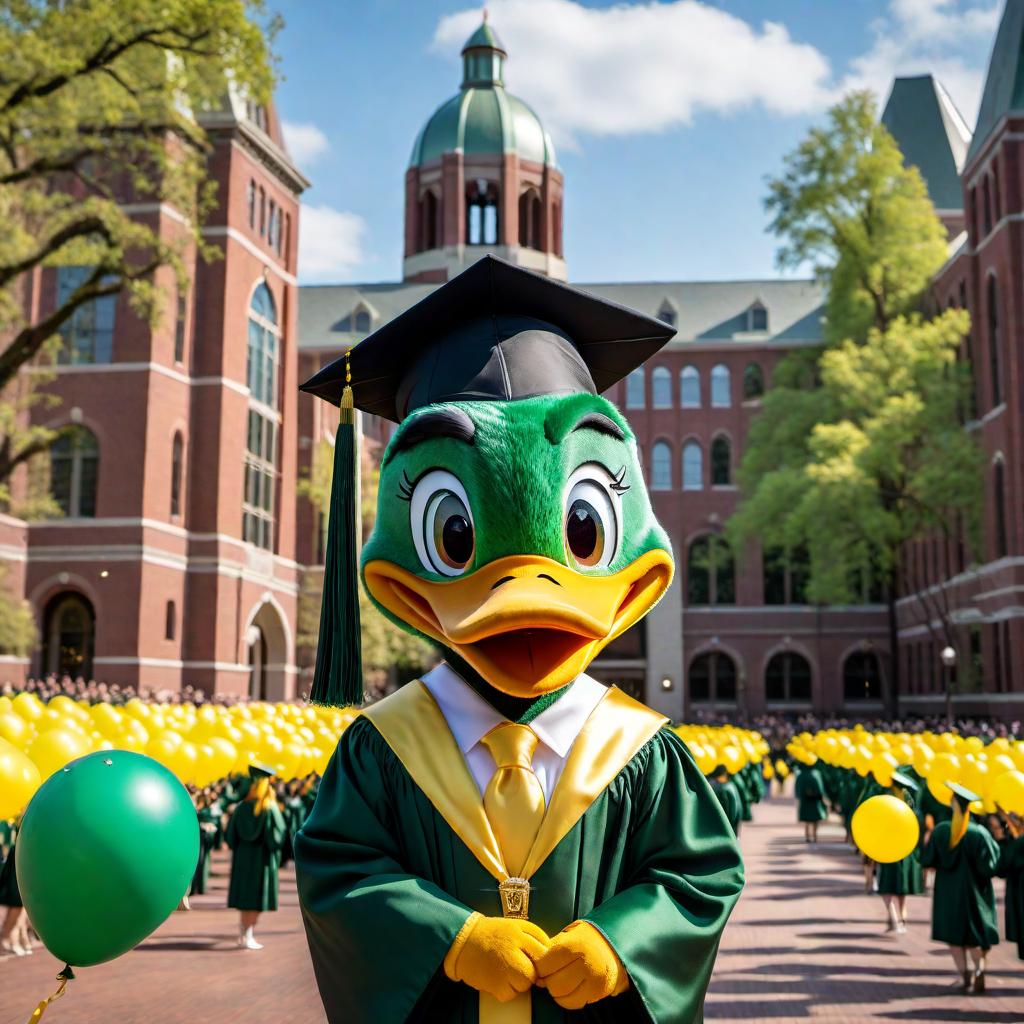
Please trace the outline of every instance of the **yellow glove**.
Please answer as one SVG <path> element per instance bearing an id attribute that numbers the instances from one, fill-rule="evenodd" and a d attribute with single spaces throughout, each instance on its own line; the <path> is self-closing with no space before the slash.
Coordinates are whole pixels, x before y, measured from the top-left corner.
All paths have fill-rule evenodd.
<path id="1" fill-rule="evenodd" d="M 544 931 L 531 922 L 513 919 L 486 917 L 474 912 L 462 928 L 445 957 L 444 968 L 447 977 L 490 995 L 501 1002 L 507 1002 L 536 983 L 537 973 L 534 962 L 548 947 L 550 940 Z"/>
<path id="2" fill-rule="evenodd" d="M 578 1010 L 586 1005 L 611 996 L 619 995 L 629 987 L 629 977 L 620 959 L 600 931 L 588 922 L 576 920 L 552 939 L 549 948 L 537 961 L 538 985 L 547 989 L 556 1003 L 566 1010 Z"/>

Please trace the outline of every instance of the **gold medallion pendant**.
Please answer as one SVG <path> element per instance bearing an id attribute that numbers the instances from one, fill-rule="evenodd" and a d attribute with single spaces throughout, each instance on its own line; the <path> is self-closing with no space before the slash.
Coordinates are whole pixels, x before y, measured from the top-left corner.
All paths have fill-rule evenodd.
<path id="1" fill-rule="evenodd" d="M 509 877 L 499 883 L 499 890 L 504 918 L 522 919 L 528 919 L 530 885 L 527 879 L 519 877 Z"/>

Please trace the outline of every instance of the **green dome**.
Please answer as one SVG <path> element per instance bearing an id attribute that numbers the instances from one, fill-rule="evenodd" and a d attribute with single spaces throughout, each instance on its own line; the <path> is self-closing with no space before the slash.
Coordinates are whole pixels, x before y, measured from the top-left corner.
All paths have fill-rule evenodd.
<path id="1" fill-rule="evenodd" d="M 459 151 L 466 155 L 515 153 L 522 159 L 551 166 L 555 164 L 554 148 L 536 113 L 524 102 L 506 91 L 502 79 L 505 51 L 497 37 L 485 21 L 463 48 L 464 76 L 461 91 L 439 107 L 421 130 L 414 145 L 410 162 L 411 166 L 419 166 L 439 159 L 443 154 Z"/>

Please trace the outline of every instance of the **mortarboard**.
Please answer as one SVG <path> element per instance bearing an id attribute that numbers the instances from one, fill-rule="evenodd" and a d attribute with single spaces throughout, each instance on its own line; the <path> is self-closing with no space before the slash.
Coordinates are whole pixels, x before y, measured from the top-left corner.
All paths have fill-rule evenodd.
<path id="1" fill-rule="evenodd" d="M 981 800 L 981 796 L 964 786 L 954 782 L 947 782 L 946 785 L 965 807 L 970 803 Z"/>
<path id="2" fill-rule="evenodd" d="M 905 788 L 917 791 L 920 787 L 916 781 L 899 769 L 897 769 L 892 772 L 891 778 L 893 783 L 896 783 Z"/>
<path id="3" fill-rule="evenodd" d="M 359 704 L 363 696 L 358 602 L 356 484 L 358 461 L 354 425 L 354 408 L 398 423 L 419 407 L 446 401 L 506 401 L 545 395 L 603 392 L 641 365 L 676 333 L 664 322 L 487 255 L 321 369 L 301 389 L 340 407 L 340 425 L 336 436 L 319 638 L 310 701 L 327 705 Z"/>
<path id="4" fill-rule="evenodd" d="M 254 781 L 266 777 L 272 777 L 275 773 L 275 769 L 262 763 L 257 763 L 249 764 L 248 773 L 250 778 Z"/>

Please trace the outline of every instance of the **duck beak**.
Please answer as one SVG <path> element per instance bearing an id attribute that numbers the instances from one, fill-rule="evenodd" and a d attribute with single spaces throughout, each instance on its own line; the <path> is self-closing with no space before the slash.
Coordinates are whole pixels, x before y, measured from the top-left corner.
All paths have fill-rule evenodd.
<path id="1" fill-rule="evenodd" d="M 518 555 L 501 558 L 469 575 L 444 582 L 426 580 L 387 560 L 377 559 L 366 564 L 363 576 L 371 596 L 397 618 L 456 652 L 498 690 L 520 697 L 538 696 L 558 689 L 576 678 L 609 642 L 638 621 L 659 599 L 671 583 L 673 564 L 669 551 L 654 548 L 617 573 L 601 576 L 584 574 L 546 557 Z"/>

